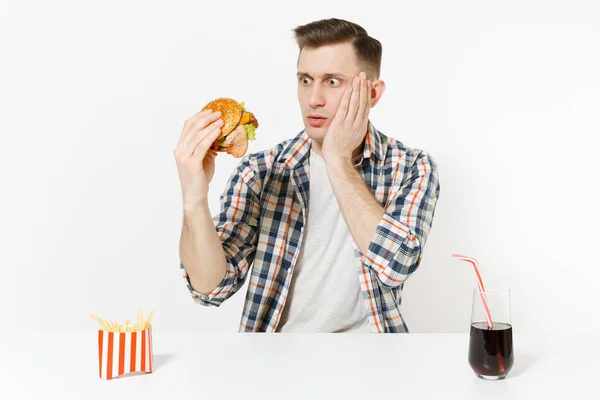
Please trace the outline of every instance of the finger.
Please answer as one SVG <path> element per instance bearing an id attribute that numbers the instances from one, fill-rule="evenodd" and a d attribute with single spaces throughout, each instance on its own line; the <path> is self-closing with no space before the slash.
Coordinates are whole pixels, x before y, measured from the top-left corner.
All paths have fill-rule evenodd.
<path id="1" fill-rule="evenodd" d="M 356 118 L 360 93 L 360 77 L 355 77 L 353 81 L 353 89 L 348 108 L 348 112 L 346 116 L 345 120 L 353 124 L 354 119 Z"/>
<path id="2" fill-rule="evenodd" d="M 202 137 L 203 135 L 202 133 L 204 129 L 212 126 L 221 128 L 224 124 L 224 120 L 217 115 L 211 114 L 200 119 L 194 124 L 188 128 L 189 132 L 187 134 L 183 139 L 183 145 L 186 149 L 191 145 L 195 146 Z"/>
<path id="3" fill-rule="evenodd" d="M 212 113 L 212 110 L 206 109 L 208 110 L 202 110 L 198 112 L 186 120 L 182 129 L 182 132 L 180 137 L 180 141 L 182 140 L 181 139 L 184 135 L 187 129 L 186 128 L 192 125 L 197 119 L 210 114 Z"/>
<path id="4" fill-rule="evenodd" d="M 364 112 L 364 117 L 367 121 L 368 120 L 368 116 L 370 112 L 370 110 L 372 106 L 372 84 L 370 80 L 367 80 L 367 88 L 366 93 L 367 103 Z"/>
<path id="5" fill-rule="evenodd" d="M 356 123 L 361 126 L 362 126 L 365 115 L 365 111 L 367 108 L 367 95 L 368 91 L 367 84 L 367 80 L 364 72 L 361 72 L 360 92 L 358 110 L 357 109 Z"/>
<path id="6" fill-rule="evenodd" d="M 209 150 L 206 154 L 204 158 L 204 159 L 209 158 L 213 160 L 214 161 L 216 157 L 216 153 L 212 150 Z"/>
<path id="7" fill-rule="evenodd" d="M 210 115 L 215 113 L 212 110 L 208 109 L 207 110 L 203 110 L 198 112 L 186 120 L 185 123 L 190 126 L 198 120 L 202 118 Z"/>
<path id="8" fill-rule="evenodd" d="M 200 162 L 207 157 L 215 159 L 218 153 L 214 150 L 212 148 L 213 143 L 216 141 L 219 135 L 218 133 L 216 136 L 211 136 L 213 135 L 207 137 L 197 145 L 192 154 L 190 159 L 195 159 Z"/>
<path id="9" fill-rule="evenodd" d="M 209 109 L 205 109 L 207 110 L 202 110 L 196 113 L 191 117 L 188 119 L 191 123 L 192 122 L 203 116 L 209 115 L 213 113 L 213 110 Z"/>
<path id="10" fill-rule="evenodd" d="M 189 145 L 193 135 L 198 129 L 198 123 L 210 123 L 217 118 L 216 114 L 209 110 L 205 110 L 196 114 L 189 119 L 185 121 L 180 137 L 175 150 L 175 154 L 180 153 L 186 149 Z"/>
<path id="11" fill-rule="evenodd" d="M 197 130 L 203 129 L 207 126 L 215 121 L 220 118 L 222 112 L 214 112 L 207 110 L 200 112 L 196 114 L 185 123 L 182 132 L 179 143 L 181 143 L 183 147 L 187 147 L 191 138 Z"/>
<path id="12" fill-rule="evenodd" d="M 205 141 L 210 141 L 209 148 L 215 142 L 222 132 L 223 121 L 217 120 L 206 128 L 203 132 L 198 132 L 196 139 L 191 144 L 197 147 L 200 144 Z M 216 137 L 214 137 L 214 133 L 216 133 Z"/>
<path id="13" fill-rule="evenodd" d="M 220 135 L 222 129 L 218 126 L 213 125 L 207 129 L 206 127 L 207 131 L 202 137 L 196 144 L 193 149 L 190 157 L 200 160 L 204 159 L 208 152 L 210 148 L 215 141 Z"/>
<path id="14" fill-rule="evenodd" d="M 212 112 L 204 115 L 199 116 L 196 118 L 190 121 L 189 129 L 192 135 L 199 130 L 204 129 L 212 123 L 217 122 L 220 120 L 223 122 L 225 121 L 221 118 L 221 111 Z"/>
<path id="15" fill-rule="evenodd" d="M 349 102 L 352 92 L 352 88 L 351 86 L 346 89 L 338 106 L 337 112 L 336 113 L 334 117 L 334 121 L 343 121 L 346 117 L 348 109 Z"/>
<path id="16" fill-rule="evenodd" d="M 192 156 L 199 143 L 200 143 L 207 137 L 218 136 L 220 134 L 221 130 L 222 123 L 219 123 L 220 120 L 217 120 L 205 128 L 198 131 L 195 134 L 186 144 L 180 151 L 180 153 L 183 158 L 187 158 Z"/>

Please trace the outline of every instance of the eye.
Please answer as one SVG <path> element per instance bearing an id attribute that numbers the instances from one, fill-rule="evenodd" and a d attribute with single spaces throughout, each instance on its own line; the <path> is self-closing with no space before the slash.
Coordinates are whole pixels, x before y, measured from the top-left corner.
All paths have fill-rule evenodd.
<path id="1" fill-rule="evenodd" d="M 304 76 L 299 78 L 301 84 L 306 85 L 310 83 L 311 79 L 308 77 Z"/>
<path id="2" fill-rule="evenodd" d="M 329 77 L 328 82 L 331 86 L 336 87 L 340 85 L 341 83 L 341 81 L 339 79 L 335 78 L 330 78 Z"/>

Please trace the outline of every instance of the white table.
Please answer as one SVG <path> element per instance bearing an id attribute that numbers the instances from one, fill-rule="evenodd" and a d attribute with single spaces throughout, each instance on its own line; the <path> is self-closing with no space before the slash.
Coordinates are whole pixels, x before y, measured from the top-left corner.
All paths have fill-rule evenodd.
<path id="1" fill-rule="evenodd" d="M 566 395 L 571 399 L 600 398 L 595 382 L 600 375 L 600 335 L 578 335 L 534 338 L 526 335 L 514 336 L 515 364 L 507 378 L 501 381 L 484 381 L 475 376 L 467 362 L 468 334 L 233 334 L 161 332 L 155 328 L 153 339 L 155 370 L 152 374 L 137 373 L 107 381 L 98 378 L 97 332 L 58 332 L 0 335 L 0 398 L 75 399 L 320 399 L 376 398 L 383 395 L 390 399 L 533 399 Z"/>

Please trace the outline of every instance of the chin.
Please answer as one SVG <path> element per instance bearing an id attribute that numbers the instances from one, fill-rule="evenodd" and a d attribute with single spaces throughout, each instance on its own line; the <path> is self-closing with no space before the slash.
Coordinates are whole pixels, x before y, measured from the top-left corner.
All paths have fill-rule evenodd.
<path id="1" fill-rule="evenodd" d="M 313 127 L 309 125 L 308 125 L 304 127 L 307 133 L 307 134 L 312 140 L 323 141 L 324 138 L 327 131 L 327 127 Z"/>

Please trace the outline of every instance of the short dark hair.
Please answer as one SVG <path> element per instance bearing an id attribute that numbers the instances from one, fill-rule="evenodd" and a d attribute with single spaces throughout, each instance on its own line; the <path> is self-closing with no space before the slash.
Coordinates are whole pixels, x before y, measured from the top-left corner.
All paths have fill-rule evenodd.
<path id="1" fill-rule="evenodd" d="M 370 37 L 365 29 L 356 23 L 336 18 L 331 18 L 311 22 L 307 24 L 296 27 L 293 31 L 301 53 L 303 47 L 316 48 L 327 45 L 339 44 L 348 42 L 352 44 L 358 61 L 367 69 L 366 73 L 369 75 L 373 74 L 375 79 L 379 78 L 381 69 L 382 45 L 377 39 Z"/>

